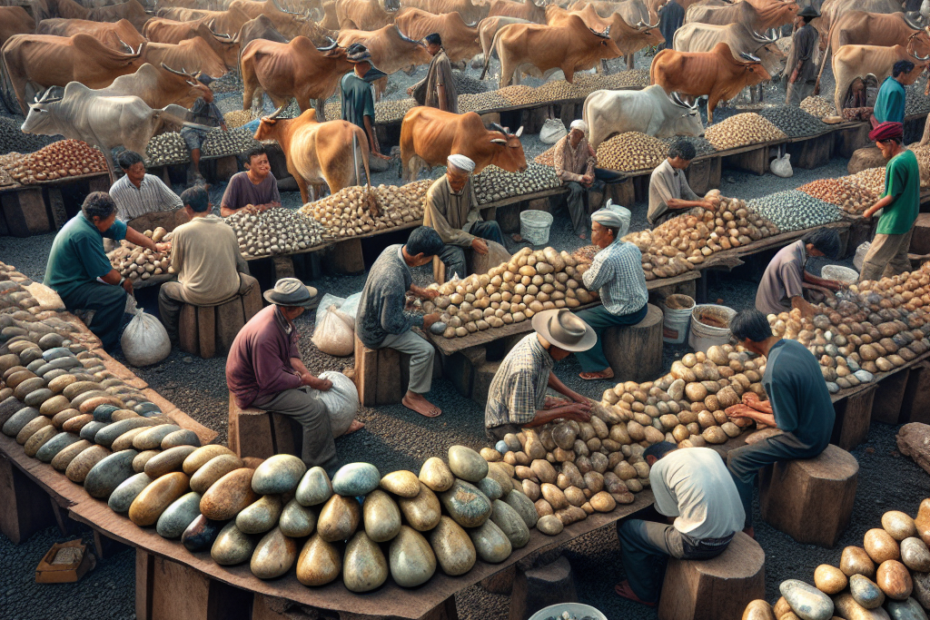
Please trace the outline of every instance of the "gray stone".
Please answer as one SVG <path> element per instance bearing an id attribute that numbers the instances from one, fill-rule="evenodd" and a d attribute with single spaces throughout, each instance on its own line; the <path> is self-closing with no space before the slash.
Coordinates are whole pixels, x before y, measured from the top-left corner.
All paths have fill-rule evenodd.
<path id="1" fill-rule="evenodd" d="M 381 476 L 377 468 L 369 463 L 351 463 L 340 468 L 333 477 L 332 483 L 333 491 L 340 495 L 353 497 L 366 495 L 379 487 Z"/>
<path id="2" fill-rule="evenodd" d="M 312 534 L 315 529 L 317 518 L 316 513 L 309 508 L 302 506 L 295 498 L 289 501 L 285 506 L 281 514 L 279 521 L 279 526 L 283 534 L 292 538 L 304 538 Z"/>
<path id="3" fill-rule="evenodd" d="M 798 580 L 785 580 L 780 586 L 780 591 L 796 615 L 803 620 L 830 620 L 833 615 L 834 607 L 833 603 L 828 596 L 813 586 Z"/>
<path id="4" fill-rule="evenodd" d="M 909 537 L 901 541 L 900 546 L 902 561 L 910 570 L 923 573 L 930 572 L 930 550 L 927 546 L 921 539 L 914 537 Z"/>
<path id="5" fill-rule="evenodd" d="M 389 573 L 388 564 L 386 559 L 378 544 L 373 541 L 363 532 L 359 531 L 353 537 L 346 546 L 343 564 L 343 577 L 346 588 L 353 592 L 367 592 L 378 588 L 386 581 Z"/>
<path id="6" fill-rule="evenodd" d="M 476 549 L 478 557 L 483 561 L 491 563 L 499 563 L 504 561 L 511 555 L 513 548 L 508 538 L 500 528 L 492 521 L 488 520 L 478 528 L 468 529 L 467 531 Z M 828 620 L 829 616 L 824 619 L 817 618 L 816 620 Z"/>
<path id="7" fill-rule="evenodd" d="M 289 493 L 296 489 L 306 471 L 306 466 L 301 459 L 292 455 L 282 454 L 270 457 L 260 464 L 256 469 L 252 479 L 252 490 L 259 494 L 264 495 Z"/>
<path id="8" fill-rule="evenodd" d="M 170 504 L 159 517 L 156 526 L 156 532 L 164 538 L 173 539 L 178 539 L 192 522 L 200 515 L 199 507 L 201 495 L 195 492 L 189 492 Z"/>
<path id="9" fill-rule="evenodd" d="M 862 575 L 857 575 L 850 576 L 850 592 L 857 603 L 867 609 L 874 609 L 882 605 L 885 599 L 885 595 L 877 585 L 873 581 Z"/>
<path id="10" fill-rule="evenodd" d="M 930 573 L 926 573 L 912 572 L 913 588 L 912 597 L 916 599 L 921 606 L 925 609 L 930 609 Z"/>
<path id="11" fill-rule="evenodd" d="M 110 496 L 108 500 L 108 505 L 110 509 L 118 513 L 127 513 L 133 501 L 152 480 L 146 473 L 139 473 L 127 479 L 116 488 Z"/>
<path id="12" fill-rule="evenodd" d="M 928 616 L 917 601 L 912 598 L 909 598 L 904 601 L 889 600 L 885 607 L 892 620 L 928 620 Z"/>
<path id="13" fill-rule="evenodd" d="M 456 445 L 451 447 L 448 453 L 449 467 L 453 474 L 460 478 L 469 482 L 476 483 L 486 477 L 488 473 L 488 463 L 480 454 L 473 450 L 464 446 L 460 446 Z"/>
<path id="14" fill-rule="evenodd" d="M 211 557 L 218 565 L 227 566 L 241 564 L 251 559 L 256 545 L 257 537 L 242 533 L 236 526 L 235 521 L 231 521 L 222 529 L 211 547 Z"/>
<path id="15" fill-rule="evenodd" d="M 239 530 L 246 534 L 261 534 L 270 530 L 277 524 L 283 508 L 281 499 L 279 495 L 265 495 L 238 513 L 235 520 Z"/>
<path id="16" fill-rule="evenodd" d="M 308 470 L 301 480 L 296 491 L 295 497 L 300 504 L 307 507 L 325 503 L 330 498 L 333 493 L 332 485 L 328 475 L 322 467 L 317 466 Z"/>
<path id="17" fill-rule="evenodd" d="M 490 500 L 475 486 L 462 480 L 456 480 L 452 487 L 439 495 L 441 503 L 452 518 L 460 525 L 466 528 L 478 527 L 485 523 L 492 513 L 492 506 Z"/>

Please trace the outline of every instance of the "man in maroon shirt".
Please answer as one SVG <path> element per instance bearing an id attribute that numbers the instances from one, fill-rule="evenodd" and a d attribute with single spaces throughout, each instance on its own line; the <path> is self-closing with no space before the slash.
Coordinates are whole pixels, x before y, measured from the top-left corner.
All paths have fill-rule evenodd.
<path id="1" fill-rule="evenodd" d="M 332 387 L 332 382 L 313 376 L 301 361 L 297 343 L 299 335 L 293 321 L 307 309 L 318 304 L 317 291 L 295 278 L 285 278 L 278 281 L 274 289 L 264 293 L 265 299 L 272 304 L 255 315 L 237 335 L 229 353 L 226 366 L 227 385 L 240 408 L 255 407 L 293 417 L 303 427 L 302 460 L 310 467 L 319 465 L 330 471 L 338 464 L 329 414 L 324 405 L 312 394 L 311 389 L 325 391 Z M 353 421 L 347 434 L 364 427 L 359 421 Z"/>

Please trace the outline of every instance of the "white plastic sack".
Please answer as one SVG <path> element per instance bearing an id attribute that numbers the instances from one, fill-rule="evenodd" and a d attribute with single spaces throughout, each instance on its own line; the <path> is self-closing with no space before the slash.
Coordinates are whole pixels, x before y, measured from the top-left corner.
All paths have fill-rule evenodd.
<path id="1" fill-rule="evenodd" d="M 793 170 L 790 161 L 790 154 L 787 153 L 779 158 L 774 159 L 770 165 L 770 169 L 774 175 L 784 178 L 788 178 L 793 176 Z"/>
<path id="2" fill-rule="evenodd" d="M 331 303 L 326 306 L 321 318 L 318 311 L 316 326 L 311 340 L 321 352 L 334 356 L 341 357 L 352 355 L 354 351 L 354 336 L 355 320 L 341 311 L 337 303 Z"/>
<path id="3" fill-rule="evenodd" d="M 319 375 L 319 379 L 329 379 L 332 383 L 332 389 L 325 391 L 311 390 L 312 394 L 324 404 L 330 416 L 331 428 L 334 438 L 343 435 L 349 428 L 359 409 L 359 399 L 357 389 L 353 381 L 340 372 L 332 371 L 326 371 Z"/>
<path id="4" fill-rule="evenodd" d="M 355 319 L 357 315 L 358 307 L 361 297 L 361 292 L 350 295 L 340 306 L 339 309 L 346 315 Z"/>
<path id="5" fill-rule="evenodd" d="M 870 248 L 871 243 L 867 241 L 863 243 L 857 248 L 855 253 L 853 262 L 856 270 L 861 272 L 863 263 L 866 255 Z"/>
<path id="6" fill-rule="evenodd" d="M 540 131 L 539 136 L 540 141 L 546 144 L 554 144 L 566 135 L 567 135 L 567 131 L 562 121 L 558 119 L 547 119 L 544 123 Z"/>
<path id="7" fill-rule="evenodd" d="M 123 353 L 131 365 L 138 367 L 148 366 L 164 360 L 171 353 L 171 345 L 167 332 L 159 320 L 136 306 L 134 297 L 127 298 L 132 301 L 132 308 L 127 307 L 127 311 L 135 315 L 123 332 L 120 342 Z"/>

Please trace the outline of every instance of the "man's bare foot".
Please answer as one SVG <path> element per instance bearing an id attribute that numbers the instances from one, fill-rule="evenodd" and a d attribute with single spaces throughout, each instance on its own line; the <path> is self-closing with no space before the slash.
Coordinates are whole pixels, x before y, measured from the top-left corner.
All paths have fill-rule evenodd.
<path id="1" fill-rule="evenodd" d="M 579 239 L 583 240 L 583 241 L 587 239 L 586 235 L 587 234 L 583 233 L 579 235 L 578 234 Z"/>
<path id="2" fill-rule="evenodd" d="M 635 594 L 629 584 L 628 580 L 625 580 L 615 586 L 615 592 L 618 596 L 649 607 L 655 607 L 657 603 L 644 601 Z"/>
<path id="3" fill-rule="evenodd" d="M 605 379 L 610 379 L 614 378 L 614 374 L 611 368 L 608 368 L 602 371 L 596 372 L 584 372 L 579 374 L 579 377 L 587 381 Z"/>
<path id="4" fill-rule="evenodd" d="M 755 538 L 754 533 L 754 528 L 751 526 L 744 529 L 743 532 L 744 533 L 748 536 L 753 539 Z"/>
<path id="5" fill-rule="evenodd" d="M 514 242 L 519 243 L 523 242 L 523 236 L 518 233 L 512 234 L 512 238 Z"/>
<path id="6" fill-rule="evenodd" d="M 426 417 L 431 418 L 441 415 L 441 409 L 432 404 L 421 395 L 408 391 L 402 400 L 402 404 L 406 407 Z"/>
<path id="7" fill-rule="evenodd" d="M 364 423 L 354 419 L 350 426 L 343 436 L 351 434 L 364 428 L 365 427 Z"/>

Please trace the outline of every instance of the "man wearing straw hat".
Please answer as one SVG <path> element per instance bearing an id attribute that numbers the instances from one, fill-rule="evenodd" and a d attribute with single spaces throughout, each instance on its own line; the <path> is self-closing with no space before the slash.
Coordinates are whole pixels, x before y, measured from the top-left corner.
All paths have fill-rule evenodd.
<path id="1" fill-rule="evenodd" d="M 264 297 L 271 304 L 255 315 L 236 336 L 227 358 L 226 373 L 228 388 L 240 408 L 255 407 L 287 416 L 296 420 L 302 428 L 301 457 L 308 467 L 321 466 L 332 475 L 338 464 L 329 415 L 324 405 L 310 390 L 328 391 L 333 382 L 313 376 L 302 362 L 297 344 L 299 334 L 294 322 L 307 309 L 315 307 L 319 301 L 316 289 L 306 286 L 297 278 L 283 278 L 276 283 L 274 289 L 265 292 Z M 354 419 L 346 434 L 355 432 L 365 425 Z"/>
<path id="2" fill-rule="evenodd" d="M 584 397 L 565 386 L 552 371 L 555 362 L 564 359 L 570 354 L 588 350 L 597 342 L 597 336 L 593 329 L 577 316 L 564 308 L 536 313 L 531 321 L 535 332 L 523 338 L 505 357 L 496 373 L 489 390 L 485 414 L 486 434 L 491 441 L 500 440 L 509 433 L 519 433 L 521 427 L 538 427 L 560 417 L 584 422 L 590 419 L 590 402 Z M 570 399 L 570 404 L 562 400 L 547 399 L 546 388 L 550 388 Z"/>
<path id="3" fill-rule="evenodd" d="M 585 121 L 578 119 L 570 123 L 570 132 L 555 144 L 553 159 L 556 173 L 569 192 L 566 198 L 566 205 L 572 224 L 574 234 L 584 240 L 589 227 L 587 212 L 585 206 L 585 194 L 597 184 L 600 188 L 604 183 L 595 179 L 596 154 L 585 137 L 588 127 Z"/>

